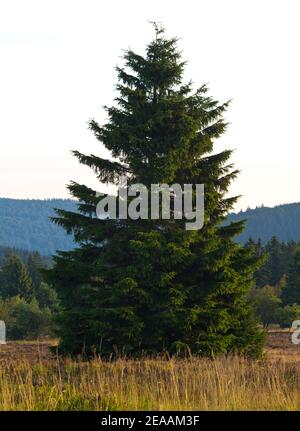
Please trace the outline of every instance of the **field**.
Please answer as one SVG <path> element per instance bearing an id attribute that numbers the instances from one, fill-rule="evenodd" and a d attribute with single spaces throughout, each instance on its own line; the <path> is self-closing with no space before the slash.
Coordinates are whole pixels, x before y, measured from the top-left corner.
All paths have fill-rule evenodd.
<path id="1" fill-rule="evenodd" d="M 289 332 L 269 332 L 266 347 L 266 358 L 261 361 L 249 361 L 243 358 L 234 357 L 220 358 L 213 360 L 195 358 L 183 359 L 156 359 L 130 360 L 123 359 L 113 362 L 105 362 L 96 358 L 89 362 L 77 361 L 59 358 L 49 352 L 48 345 L 55 345 L 55 341 L 33 342 L 11 342 L 6 345 L 0 345 L 0 410 L 300 410 L 300 348 L 291 343 Z"/>

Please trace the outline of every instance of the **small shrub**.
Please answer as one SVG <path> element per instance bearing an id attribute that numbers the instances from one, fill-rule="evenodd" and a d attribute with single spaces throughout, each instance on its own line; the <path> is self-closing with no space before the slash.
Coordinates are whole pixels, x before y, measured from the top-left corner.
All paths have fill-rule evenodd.
<path id="1" fill-rule="evenodd" d="M 265 327 L 272 323 L 276 323 L 276 314 L 281 304 L 281 300 L 276 294 L 275 289 L 271 286 L 265 286 L 265 287 L 253 290 L 250 296 L 250 300 L 253 306 L 255 312 L 257 316 Z"/>
<path id="2" fill-rule="evenodd" d="M 283 308 L 279 308 L 276 313 L 277 323 L 281 326 L 279 327 L 283 328 L 291 327 L 293 321 L 298 320 L 300 319 L 300 306 L 299 304 L 295 304 L 293 305 L 288 305 Z"/>
<path id="3" fill-rule="evenodd" d="M 33 300 L 32 302 L 28 303 L 22 301 L 15 305 L 12 312 L 15 319 L 14 325 L 11 329 L 10 333 L 13 339 L 37 338 L 41 336 L 49 335 L 51 323 L 51 315 L 50 310 L 46 308 L 42 310 L 40 309 L 37 301 Z"/>

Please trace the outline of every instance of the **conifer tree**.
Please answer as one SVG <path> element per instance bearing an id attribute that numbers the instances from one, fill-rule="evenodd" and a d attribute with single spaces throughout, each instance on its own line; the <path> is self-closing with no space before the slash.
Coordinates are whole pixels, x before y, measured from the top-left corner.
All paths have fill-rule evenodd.
<path id="1" fill-rule="evenodd" d="M 0 296 L 4 298 L 19 296 L 27 300 L 31 300 L 34 294 L 34 290 L 32 280 L 28 272 L 26 265 L 22 261 L 20 257 L 12 253 L 11 253 L 6 256 L 0 272 Z"/>
<path id="2" fill-rule="evenodd" d="M 34 286 L 36 292 L 39 288 L 41 284 L 41 275 L 40 273 L 41 269 L 45 268 L 45 264 L 39 252 L 33 252 L 32 254 L 31 252 L 27 260 L 27 267 Z"/>
<path id="3" fill-rule="evenodd" d="M 261 266 L 255 271 L 254 275 L 255 287 L 262 287 L 268 285 L 271 279 L 271 273 L 270 266 L 268 260 L 269 257 L 260 239 L 255 242 L 251 236 L 246 243 L 244 248 L 251 250 L 261 263 Z"/>
<path id="4" fill-rule="evenodd" d="M 298 250 L 295 255 L 293 260 L 290 266 L 287 276 L 287 282 L 285 286 L 282 291 L 282 299 L 284 304 L 291 305 L 296 304 L 300 304 L 300 250 Z"/>
<path id="5" fill-rule="evenodd" d="M 61 340 L 61 350 L 70 353 L 91 353 L 95 351 L 105 354 L 135 354 L 160 352 L 164 350 L 171 352 L 189 352 L 205 355 L 232 352 L 237 352 L 254 356 L 260 354 L 263 336 L 259 330 L 247 300 L 247 293 L 253 282 L 253 272 L 258 264 L 251 251 L 234 242 L 233 238 L 242 231 L 244 223 L 239 221 L 224 226 L 225 217 L 239 197 L 227 197 L 228 187 L 238 174 L 229 161 L 232 151 L 213 151 L 214 140 L 225 132 L 227 124 L 223 117 L 229 102 L 221 104 L 208 95 L 206 84 L 193 92 L 191 83 L 183 84 L 184 62 L 177 48 L 177 38 L 165 38 L 164 30 L 155 25 L 156 38 L 147 46 L 144 57 L 128 49 L 124 56 L 125 66 L 117 69 L 118 79 L 116 105 L 105 108 L 109 119 L 102 127 L 93 119 L 89 125 L 96 138 L 111 152 L 111 160 L 74 151 L 79 162 L 92 168 L 100 182 L 118 184 L 122 176 L 126 176 L 128 184 L 141 183 L 148 187 L 152 184 L 205 184 L 205 214 L 204 227 L 198 231 L 185 230 L 185 220 L 143 220 L 102 220 L 96 217 L 96 206 L 99 200 L 94 190 L 73 181 L 67 188 L 78 201 L 78 213 L 58 209 L 54 221 L 75 237 L 79 247 L 69 252 L 61 252 L 54 258 L 55 266 L 45 273 L 48 280 L 57 290 L 63 308 L 58 321 Z"/>
<path id="6" fill-rule="evenodd" d="M 283 254 L 284 256 L 283 249 L 284 249 L 283 244 L 278 240 L 276 236 L 273 236 L 267 244 L 266 246 L 266 250 L 269 256 L 267 264 L 270 274 L 270 284 L 273 286 L 279 282 L 280 278 L 284 272 L 283 263 Z"/>

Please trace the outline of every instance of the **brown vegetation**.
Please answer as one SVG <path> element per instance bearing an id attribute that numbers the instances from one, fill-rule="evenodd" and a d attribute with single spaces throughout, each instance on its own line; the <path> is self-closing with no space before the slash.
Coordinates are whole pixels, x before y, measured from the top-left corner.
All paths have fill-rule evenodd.
<path id="1" fill-rule="evenodd" d="M 112 362 L 104 362 L 97 358 L 88 362 L 59 358 L 48 350 L 49 345 L 55 345 L 55 341 L 51 342 L 13 342 L 0 346 L 0 410 L 187 410 L 298 410 L 300 406 L 300 352 L 297 347 L 291 343 L 289 332 L 269 332 L 266 347 L 266 359 L 259 361 L 249 361 L 243 358 L 235 357 L 219 358 L 212 360 L 196 358 L 163 360 L 159 358 L 155 359 L 131 360 L 122 359 Z"/>

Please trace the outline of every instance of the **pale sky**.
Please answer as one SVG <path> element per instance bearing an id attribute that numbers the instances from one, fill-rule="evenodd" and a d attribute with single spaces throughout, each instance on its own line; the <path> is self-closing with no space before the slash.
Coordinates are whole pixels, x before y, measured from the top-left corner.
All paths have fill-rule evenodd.
<path id="1" fill-rule="evenodd" d="M 226 117 L 231 124 L 226 135 L 215 142 L 216 152 L 225 148 L 236 149 L 232 160 L 242 172 L 231 189 L 231 193 L 243 195 L 236 209 L 261 205 L 272 206 L 277 204 L 300 201 L 300 138 L 298 132 L 300 108 L 300 69 L 299 52 L 300 30 L 300 0 L 163 0 L 157 1 L 125 0 L 0 0 L 0 197 L 31 198 L 69 197 L 65 186 L 71 179 L 100 191 L 104 190 L 89 168 L 80 165 L 70 153 L 72 149 L 107 157 L 107 153 L 87 128 L 87 120 L 94 118 L 101 122 L 106 118 L 101 106 L 111 104 L 115 93 L 116 75 L 114 67 L 122 64 L 122 50 L 129 47 L 141 54 L 153 35 L 153 30 L 148 21 L 161 21 L 167 29 L 167 35 L 181 37 L 179 46 L 188 62 L 186 80 L 192 79 L 196 87 L 208 82 L 211 96 L 221 101 L 234 99 Z"/>

